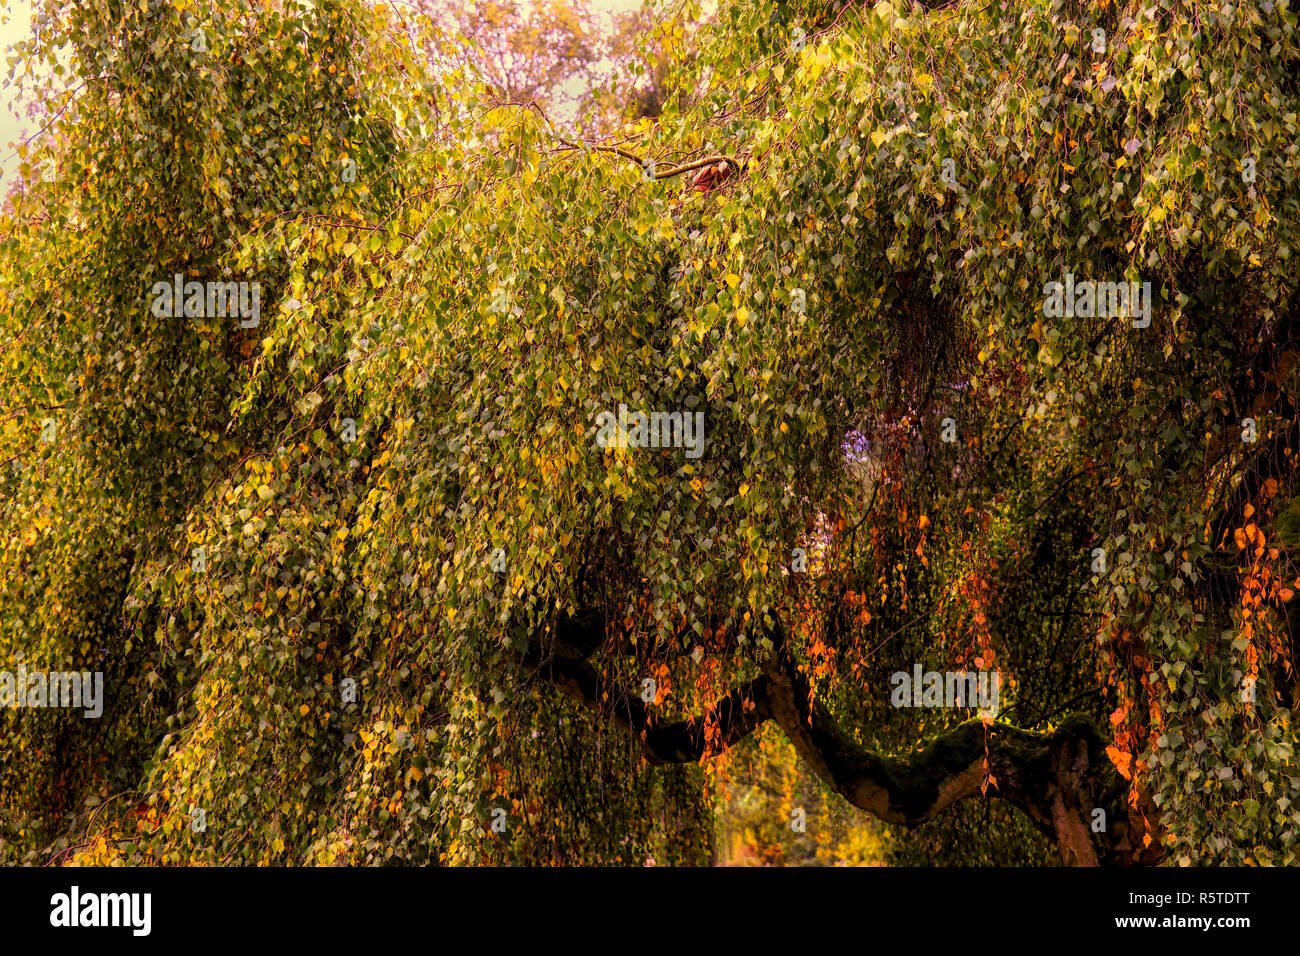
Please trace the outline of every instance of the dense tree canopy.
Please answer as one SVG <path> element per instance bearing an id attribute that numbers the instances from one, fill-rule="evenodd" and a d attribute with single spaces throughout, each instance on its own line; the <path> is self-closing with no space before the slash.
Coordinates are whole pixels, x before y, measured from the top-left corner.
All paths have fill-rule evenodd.
<path id="1" fill-rule="evenodd" d="M 1294 863 L 1297 826 L 1293 667 L 1300 322 L 1295 270 L 1300 62 L 1296 13 L 1287 2 L 1040 0 L 944 3 L 724 0 L 683 58 L 662 115 L 580 142 L 458 61 L 439 28 L 399 4 L 240 0 L 48 0 L 38 39 L 17 51 L 15 76 L 48 106 L 49 128 L 25 147 L 24 183 L 0 223 L 0 669 L 104 672 L 103 716 L 65 709 L 0 708 L 0 846 L 6 861 L 297 863 L 701 863 L 713 859 L 720 768 L 778 728 L 823 796 L 776 794 L 765 822 L 794 839 L 793 810 L 827 822 L 852 806 L 883 821 L 897 862 Z M 895 673 L 998 672 L 998 708 L 897 706 Z M 260 315 L 159 315 L 155 288 L 181 281 L 260 283 Z M 618 410 L 703 415 L 702 446 L 614 447 L 597 439 Z M 1136 283 L 1127 312 L 1096 305 L 1088 282 Z M 661 29 L 691 31 L 703 12 L 690 0 L 660 7 Z"/>

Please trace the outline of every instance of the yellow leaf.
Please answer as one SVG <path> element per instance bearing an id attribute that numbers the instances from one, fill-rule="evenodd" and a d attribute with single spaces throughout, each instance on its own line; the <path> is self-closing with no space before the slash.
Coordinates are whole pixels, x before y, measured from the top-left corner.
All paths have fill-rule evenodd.
<path id="1" fill-rule="evenodd" d="M 874 146 L 879 149 L 881 145 L 887 138 L 887 134 L 880 130 L 876 130 L 871 133 L 871 140 Z"/>

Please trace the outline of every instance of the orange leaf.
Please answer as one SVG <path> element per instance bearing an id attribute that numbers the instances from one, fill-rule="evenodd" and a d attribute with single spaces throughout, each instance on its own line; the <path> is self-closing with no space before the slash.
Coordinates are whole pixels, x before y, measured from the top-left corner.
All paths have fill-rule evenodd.
<path id="1" fill-rule="evenodd" d="M 1111 760 L 1122 777 L 1127 780 L 1132 780 L 1131 771 L 1132 755 L 1121 751 L 1113 746 L 1107 746 L 1106 751 L 1107 755 Z"/>

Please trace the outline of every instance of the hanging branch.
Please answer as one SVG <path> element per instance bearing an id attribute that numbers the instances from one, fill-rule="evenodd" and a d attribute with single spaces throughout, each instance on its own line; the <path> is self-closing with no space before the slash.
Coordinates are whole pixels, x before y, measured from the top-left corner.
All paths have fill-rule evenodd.
<path id="1" fill-rule="evenodd" d="M 721 163 L 728 163 L 733 169 L 740 170 L 740 163 L 731 157 L 723 155 L 715 155 L 675 166 L 664 172 L 654 172 L 654 181 L 666 180 L 684 173 Z M 570 149 L 591 150 L 614 153 L 633 161 L 645 169 L 654 162 L 619 147 L 605 146 L 584 146 L 560 137 L 560 142 Z"/>
<path id="2" fill-rule="evenodd" d="M 668 170 L 661 173 L 656 171 L 653 177 L 654 181 L 665 180 L 695 170 L 720 163 L 726 163 L 738 172 L 742 167 L 741 163 L 734 158 L 724 155 L 715 155 L 683 164 L 675 164 Z M 585 152 L 590 150 L 613 153 L 635 162 L 644 169 L 655 162 L 617 146 L 595 146 L 576 143 L 561 136 L 556 131 L 557 140 L 567 148 L 580 150 Z M 527 107 L 537 112 L 545 124 L 555 133 L 556 126 L 540 105 L 534 100 L 528 103 Z"/>

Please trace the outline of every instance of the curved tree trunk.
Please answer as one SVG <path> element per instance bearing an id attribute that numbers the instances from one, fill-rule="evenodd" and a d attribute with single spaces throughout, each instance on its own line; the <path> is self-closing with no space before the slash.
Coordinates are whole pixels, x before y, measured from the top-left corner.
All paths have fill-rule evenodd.
<path id="1" fill-rule="evenodd" d="M 707 752 L 705 726 L 717 725 L 722 746 L 731 746 L 770 719 L 781 727 L 804 762 L 848 802 L 889 823 L 913 827 L 933 819 L 957 801 L 982 794 L 1002 798 L 1021 810 L 1057 847 L 1064 865 L 1081 866 L 1151 864 L 1160 861 L 1159 841 L 1137 847 L 1129 836 L 1145 832 L 1139 821 L 1134 827 L 1127 804 L 1129 788 L 1106 755 L 1104 742 L 1092 720 L 1079 716 L 1068 718 L 1050 733 L 1029 732 L 1004 723 L 973 718 L 934 739 L 919 752 L 902 756 L 880 755 L 853 742 L 815 699 L 804 676 L 786 650 L 781 631 L 767 635 L 774 647 L 760 677 L 736 688 L 697 717 L 682 721 L 661 722 L 637 696 L 604 680 L 586 659 L 605 638 L 604 622 L 597 612 L 562 618 L 545 641 L 532 641 L 524 655 L 524 664 L 568 694 L 623 726 L 639 743 L 647 760 L 655 764 L 696 762 Z"/>

